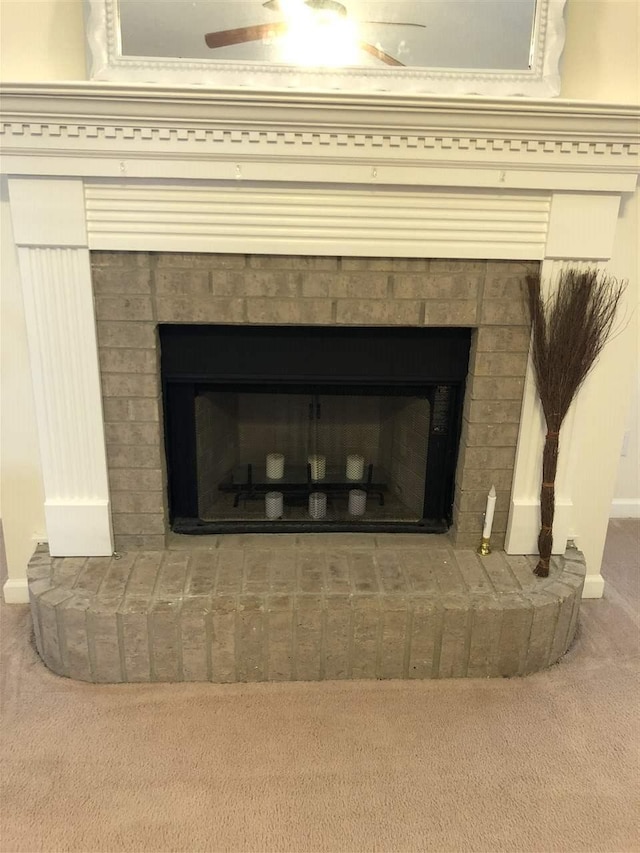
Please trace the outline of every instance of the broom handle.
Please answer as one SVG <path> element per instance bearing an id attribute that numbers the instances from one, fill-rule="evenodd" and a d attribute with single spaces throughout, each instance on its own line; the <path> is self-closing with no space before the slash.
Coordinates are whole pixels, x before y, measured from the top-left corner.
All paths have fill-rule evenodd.
<path id="1" fill-rule="evenodd" d="M 546 435 L 543 456 L 543 473 L 540 497 L 541 517 L 541 527 L 538 539 L 538 550 L 540 558 L 535 570 L 535 574 L 541 577 L 547 577 L 549 573 L 550 560 L 553 546 L 553 525 L 555 510 L 555 482 L 557 470 L 559 443 L 559 431 L 549 430 Z"/>

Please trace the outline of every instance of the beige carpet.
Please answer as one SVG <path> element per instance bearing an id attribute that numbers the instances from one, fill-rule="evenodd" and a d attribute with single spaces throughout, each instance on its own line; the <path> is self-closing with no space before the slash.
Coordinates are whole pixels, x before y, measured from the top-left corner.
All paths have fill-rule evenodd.
<path id="1" fill-rule="evenodd" d="M 243 685 L 142 685 L 98 686 L 71 682 L 46 672 L 32 648 L 28 607 L 2 608 L 2 822 L 1 851 L 337 851 L 640 851 L 638 676 L 639 668 L 638 576 L 640 523 L 611 522 L 605 572 L 610 584 L 606 599 L 583 603 L 578 641 L 560 665 L 526 679 L 423 682 L 345 682 Z"/>

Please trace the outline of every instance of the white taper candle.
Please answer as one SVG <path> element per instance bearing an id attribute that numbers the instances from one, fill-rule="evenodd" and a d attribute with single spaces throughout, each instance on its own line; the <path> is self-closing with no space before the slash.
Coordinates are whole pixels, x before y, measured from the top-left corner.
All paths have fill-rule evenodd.
<path id="1" fill-rule="evenodd" d="M 493 484 L 488 495 L 485 514 L 483 531 L 482 536 L 486 539 L 490 538 L 495 510 L 496 500 L 496 492 L 495 487 Z"/>

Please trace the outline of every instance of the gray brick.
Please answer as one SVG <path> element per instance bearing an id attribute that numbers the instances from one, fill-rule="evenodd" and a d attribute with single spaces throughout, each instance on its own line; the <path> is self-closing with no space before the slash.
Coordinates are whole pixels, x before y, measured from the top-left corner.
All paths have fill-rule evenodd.
<path id="1" fill-rule="evenodd" d="M 296 679 L 305 681 L 318 680 L 321 676 L 322 642 L 322 620 L 323 620 L 321 599 L 320 595 L 306 594 L 296 596 L 294 617 L 295 631 L 295 669 Z"/>
<path id="2" fill-rule="evenodd" d="M 324 677 L 328 679 L 342 679 L 349 678 L 351 674 L 351 662 L 350 647 L 352 632 L 352 613 L 348 596 L 328 596 L 325 629 Z"/>
<path id="3" fill-rule="evenodd" d="M 118 597 L 110 598 L 100 596 L 93 600 L 87 612 L 87 631 L 92 664 L 93 680 L 97 682 L 121 682 L 123 677 L 121 666 L 117 621 L 115 614 L 122 601 Z"/>
<path id="4" fill-rule="evenodd" d="M 66 557 L 62 558 L 53 558 L 51 566 L 51 578 L 54 585 L 70 588 L 73 586 L 84 567 L 86 561 L 86 557 Z"/>
<path id="5" fill-rule="evenodd" d="M 479 597 L 471 612 L 471 619 L 469 653 L 467 672 L 467 677 L 484 678 L 498 675 L 499 649 L 500 644 L 502 609 L 497 599 L 485 595 Z"/>
<path id="6" fill-rule="evenodd" d="M 485 423 L 471 423 L 465 422 L 462 440 L 467 446 L 475 446 L 490 447 L 503 446 L 516 447 L 519 431 L 519 425 L 515 423 L 487 424 Z"/>
<path id="7" fill-rule="evenodd" d="M 152 678 L 156 681 L 176 682 L 182 680 L 182 669 L 180 635 L 180 602 L 173 599 L 155 601 L 151 606 L 149 618 L 151 642 Z"/>
<path id="8" fill-rule="evenodd" d="M 227 277 L 231 288 L 231 292 L 238 296 L 282 298 L 293 298 L 298 295 L 300 274 L 281 271 L 248 270 L 241 273 L 229 273 Z"/>
<path id="9" fill-rule="evenodd" d="M 100 347 L 146 348 L 155 350 L 157 341 L 155 325 L 150 322 L 121 322 L 103 321 L 97 320 L 97 339 Z"/>
<path id="10" fill-rule="evenodd" d="M 92 281 L 94 293 L 99 296 L 119 294 L 137 295 L 150 293 L 150 287 L 151 271 L 142 267 L 124 270 L 116 268 L 115 270 L 107 268 L 95 267 L 92 270 Z"/>
<path id="11" fill-rule="evenodd" d="M 527 365 L 528 357 L 527 353 L 495 352 L 478 352 L 473 367 L 473 372 L 476 376 L 493 377 L 521 377 L 525 374 Z"/>
<path id="12" fill-rule="evenodd" d="M 239 680 L 236 675 L 236 641 L 235 636 L 236 600 L 234 596 L 225 596 L 215 595 L 212 600 L 212 608 L 211 621 L 212 629 L 211 654 L 212 682 L 232 682 Z"/>
<path id="13" fill-rule="evenodd" d="M 99 296 L 95 298 L 96 314 L 98 321 L 149 321 L 153 320 L 152 302 L 150 296 Z"/>
<path id="14" fill-rule="evenodd" d="M 451 598 L 445 601 L 442 617 L 442 633 L 438 677 L 465 677 L 467 670 L 469 651 L 469 642 L 470 612 L 467 598 L 462 596 L 457 599 Z"/>
<path id="15" fill-rule="evenodd" d="M 459 274 L 444 274 L 440 276 L 410 274 L 395 274 L 393 278 L 393 291 L 396 298 L 404 299 L 406 298 L 436 300 L 467 300 L 476 302 L 478 287 L 478 277 L 461 273 Z"/>
<path id="16" fill-rule="evenodd" d="M 525 674 L 536 672 L 547 666 L 549 662 L 551 647 L 560 608 L 557 598 L 543 591 L 527 593 L 527 598 L 531 601 L 533 608 L 531 628 L 524 670 Z"/>
<path id="17" fill-rule="evenodd" d="M 479 400 L 514 400 L 521 401 L 524 389 L 524 378 L 504 377 L 497 378 L 491 377 L 474 377 L 470 383 L 468 389 L 472 399 Z"/>
<path id="18" fill-rule="evenodd" d="M 110 445 L 107 449 L 107 453 L 109 464 L 113 469 L 118 468 L 137 469 L 135 468 L 160 469 L 162 461 L 160 447 L 157 445 L 153 446 L 143 445 Z"/>
<path id="19" fill-rule="evenodd" d="M 111 504 L 113 513 L 126 513 L 141 514 L 150 513 L 164 518 L 165 507 L 164 506 L 164 497 L 162 492 L 153 491 L 147 492 L 117 492 L 113 491 L 111 494 Z"/>
<path id="20" fill-rule="evenodd" d="M 119 514 L 114 512 L 112 516 L 113 528 L 115 534 L 136 534 L 151 535 L 155 534 L 160 535 L 164 533 L 165 527 L 165 523 L 164 514 L 152 513 L 142 513 L 140 514 L 128 513 Z"/>
<path id="21" fill-rule="evenodd" d="M 485 352 L 493 352 L 528 353 L 530 346 L 530 331 L 528 327 L 514 326 L 485 326 L 478 329 L 476 333 L 476 349 L 478 353 Z"/>
<path id="22" fill-rule="evenodd" d="M 133 551 L 159 550 L 165 547 L 165 535 L 155 535 L 151 534 L 135 535 L 118 534 L 114 536 L 116 550 L 120 552 Z"/>
<path id="23" fill-rule="evenodd" d="M 280 595 L 268 596 L 267 614 L 268 634 L 267 679 L 273 681 L 287 681 L 293 679 L 293 623 L 294 617 L 292 596 Z"/>
<path id="24" fill-rule="evenodd" d="M 209 681 L 209 665 L 207 652 L 209 645 L 209 612 L 208 601 L 206 597 L 192 597 L 184 600 L 182 605 L 180 623 L 182 654 L 182 673 L 184 681 Z"/>
<path id="25" fill-rule="evenodd" d="M 409 646 L 408 627 L 409 620 L 407 603 L 404 598 L 388 598 L 384 600 L 382 615 L 382 639 L 381 644 L 379 678 L 397 679 L 406 677 L 406 669 L 408 665 Z"/>
<path id="26" fill-rule="evenodd" d="M 330 324 L 332 319 L 332 302 L 328 299 L 276 299 L 252 298 L 247 300 L 247 319 L 249 323 L 266 324 Z"/>
<path id="27" fill-rule="evenodd" d="M 501 300 L 489 300 L 485 299 L 482 304 L 481 309 L 480 322 L 484 325 L 491 325 L 493 324 L 502 326 L 511 325 L 518 325 L 529 326 L 529 320 L 526 307 L 524 301 L 520 302 Z"/>
<path id="28" fill-rule="evenodd" d="M 106 348 L 101 346 L 99 355 L 101 370 L 105 373 L 127 373 L 131 374 L 138 373 L 155 374 L 158 369 L 156 350 L 148 349 Z"/>
<path id="29" fill-rule="evenodd" d="M 189 566 L 189 554 L 186 552 L 165 552 L 164 558 L 161 564 L 158 575 L 158 580 L 155 589 L 155 593 L 159 599 L 175 599 L 179 598 L 183 595 Z"/>
<path id="30" fill-rule="evenodd" d="M 157 398 L 159 393 L 158 378 L 154 375 L 146 374 L 102 373 L 102 389 L 104 397 L 130 397 Z"/>
<path id="31" fill-rule="evenodd" d="M 459 326 L 474 325 L 477 321 L 477 304 L 475 300 L 456 300 L 452 301 L 444 300 L 430 300 L 424 303 L 424 324 L 438 326 Z"/>
<path id="32" fill-rule="evenodd" d="M 44 660 L 48 667 L 58 674 L 66 674 L 63 661 L 58 622 L 57 609 L 60 604 L 72 596 L 68 589 L 53 587 L 37 597 L 37 604 L 40 627 L 42 654 Z"/>
<path id="33" fill-rule="evenodd" d="M 439 653 L 439 646 L 442 618 L 442 614 L 433 603 L 427 600 L 421 602 L 415 599 L 412 606 L 411 625 L 411 642 L 408 677 L 418 679 L 432 678 L 437 653 Z"/>
<path id="34" fill-rule="evenodd" d="M 344 272 L 329 278 L 328 295 L 332 297 L 358 299 L 387 299 L 389 291 L 388 275 L 380 272 L 354 272 Z"/>
<path id="35" fill-rule="evenodd" d="M 198 323 L 202 322 L 215 323 L 240 323 L 245 321 L 245 307 L 244 300 L 240 298 L 216 298 L 168 297 L 158 297 L 156 301 L 157 318 L 159 322 L 179 322 Z"/>
<path id="36" fill-rule="evenodd" d="M 298 557 L 297 572 L 297 587 L 300 592 L 305 593 L 318 594 L 324 590 L 324 571 L 325 567 L 324 554 L 320 552 L 309 554 L 302 554 Z"/>
<path id="37" fill-rule="evenodd" d="M 379 587 L 378 582 L 373 554 L 365 553 L 353 552 L 348 555 L 350 571 L 353 587 L 353 591 L 357 593 L 375 593 L 379 591 Z"/>
<path id="38" fill-rule="evenodd" d="M 156 294 L 160 296 L 179 296 L 183 295 L 200 296 L 210 293 L 209 274 L 207 270 L 181 269 L 158 269 L 154 275 Z"/>
<path id="39" fill-rule="evenodd" d="M 91 681 L 92 677 L 87 636 L 86 615 L 90 600 L 87 596 L 75 595 L 58 605 L 58 615 L 62 637 L 62 654 L 64 670 L 69 677 L 85 681 Z"/>
<path id="40" fill-rule="evenodd" d="M 353 597 L 352 628 L 352 678 L 376 678 L 378 668 L 377 664 L 380 626 L 380 618 L 379 601 L 377 596 L 357 595 Z"/>
<path id="41" fill-rule="evenodd" d="M 190 564 L 190 571 L 185 588 L 185 594 L 191 596 L 204 596 L 212 594 L 215 587 L 217 575 L 217 567 L 218 555 L 214 552 L 196 552 L 192 554 Z"/>
<path id="42" fill-rule="evenodd" d="M 151 636 L 148 618 L 149 603 L 146 599 L 128 598 L 121 604 L 118 615 L 122 633 L 124 668 L 127 682 L 149 682 L 151 678 L 150 643 Z"/>
<path id="43" fill-rule="evenodd" d="M 575 593 L 558 582 L 553 582 L 546 587 L 546 591 L 557 597 L 559 601 L 559 612 L 551 648 L 549 660 L 550 664 L 556 662 L 566 651 L 572 638 L 569 637 L 569 631 L 572 623 L 572 619 L 574 608 Z"/>
<path id="44" fill-rule="evenodd" d="M 519 596 L 504 596 L 503 603 L 502 620 L 498 661 L 498 673 L 505 677 L 523 674 L 525 668 L 529 637 L 532 623 L 533 609 L 530 602 Z"/>
<path id="45" fill-rule="evenodd" d="M 282 549 L 272 551 L 268 564 L 269 586 L 270 591 L 276 593 L 293 593 L 296 588 L 296 558 L 294 554 Z"/>
<path id="46" fill-rule="evenodd" d="M 83 568 L 78 576 L 74 585 L 74 592 L 79 593 L 96 594 L 111 568 L 112 557 L 93 557 L 86 560 Z"/>
<path id="47" fill-rule="evenodd" d="M 242 595 L 239 600 L 237 622 L 237 647 L 236 651 L 237 671 L 237 680 L 243 682 L 265 680 L 265 617 L 262 596 Z"/>
<path id="48" fill-rule="evenodd" d="M 391 326 L 402 325 L 416 326 L 420 324 L 421 314 L 421 302 L 413 300 L 408 300 L 397 303 L 384 300 L 362 299 L 338 299 L 337 304 L 337 316 L 336 323 L 344 325 L 387 325 Z"/>
<path id="49" fill-rule="evenodd" d="M 105 437 L 108 445 L 127 445 L 150 446 L 159 446 L 161 439 L 159 425 L 154 423 L 126 422 L 124 423 L 113 423 L 105 425 Z"/>
<path id="50" fill-rule="evenodd" d="M 162 472 L 159 468 L 155 469 L 123 468 L 121 469 L 110 469 L 109 474 L 109 480 L 112 492 L 123 491 L 135 492 L 140 491 L 151 492 L 155 491 L 161 494 L 164 484 Z"/>

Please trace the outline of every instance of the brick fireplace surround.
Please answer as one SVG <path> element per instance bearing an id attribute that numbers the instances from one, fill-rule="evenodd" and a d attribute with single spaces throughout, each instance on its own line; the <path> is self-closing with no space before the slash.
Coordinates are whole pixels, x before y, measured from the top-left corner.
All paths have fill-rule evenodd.
<path id="1" fill-rule="evenodd" d="M 624 195 L 635 191 L 638 170 L 635 110 L 598 105 L 500 99 L 248 93 L 87 84 L 25 85 L 3 92 L 3 169 L 8 173 L 11 216 L 22 284 L 41 454 L 48 544 L 37 549 L 29 574 L 37 641 L 46 662 L 59 673 L 94 680 L 289 677 L 410 677 L 519 674 L 550 664 L 565 650 L 575 631 L 579 595 L 601 596 L 600 562 L 623 418 L 598 426 L 590 415 L 594 399 L 609 412 L 616 407 L 611 380 L 630 353 L 617 341 L 618 366 L 605 359 L 581 393 L 582 419 L 572 412 L 563 428 L 552 578 L 542 584 L 528 580 L 537 531 L 542 424 L 527 358 L 527 331 L 520 289 L 524 272 L 539 265 L 550 287 L 567 264 L 605 265 L 613 255 Z M 348 533 L 338 541 L 274 537 L 263 560 L 264 539 L 224 537 L 195 551 L 167 542 L 155 326 L 168 322 L 473 326 L 474 334 L 456 487 L 454 528 L 450 537 L 368 538 Z M 474 555 L 486 493 L 493 481 L 499 491 L 494 545 L 505 547 L 482 561 Z M 330 656 L 331 624 L 343 624 L 349 658 L 338 665 Z M 10 569 L 6 600 L 26 601 L 26 569 Z M 579 464 L 596 433 L 607 471 Z"/>
<path id="2" fill-rule="evenodd" d="M 524 277 L 539 265 L 525 262 L 405 259 L 94 252 L 91 256 L 115 549 L 163 549 L 167 530 L 166 482 L 164 477 L 162 411 L 159 380 L 157 322 L 202 323 L 421 326 L 471 326 L 476 330 L 472 346 L 457 477 L 452 540 L 457 547 L 476 546 L 487 495 L 493 483 L 498 494 L 492 541 L 498 549 L 504 545 L 529 342 L 529 333 L 523 294 Z"/>

